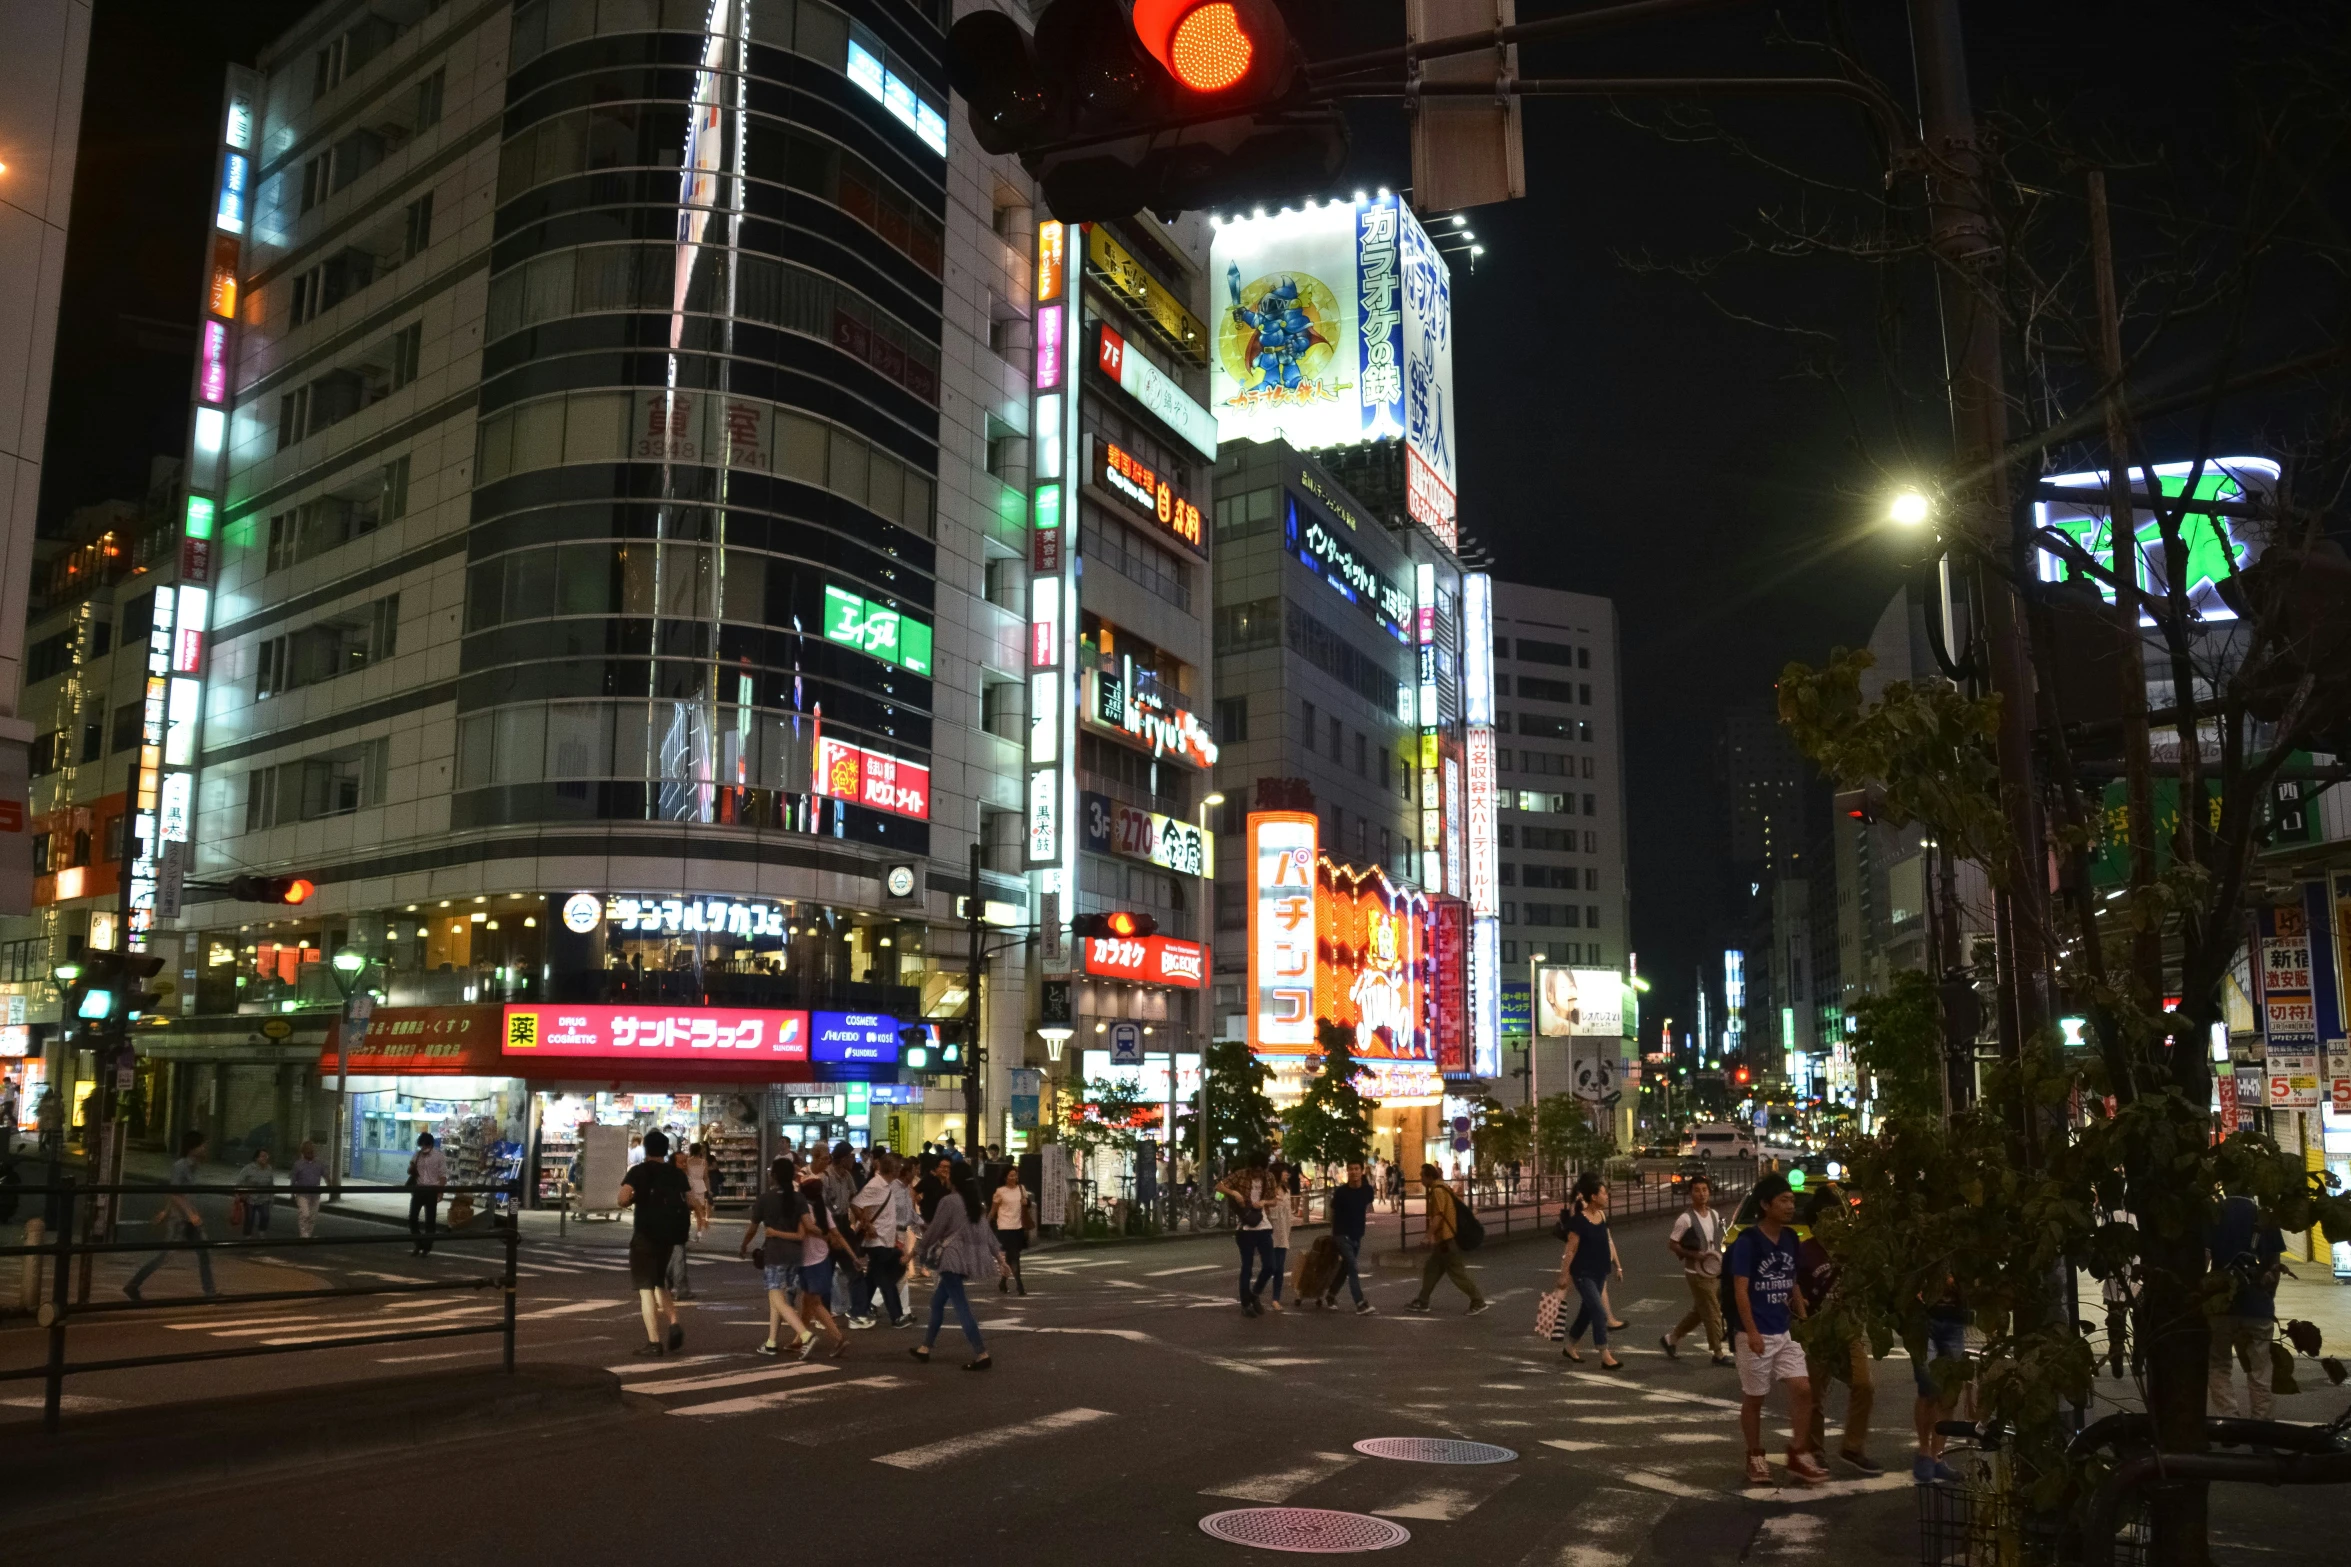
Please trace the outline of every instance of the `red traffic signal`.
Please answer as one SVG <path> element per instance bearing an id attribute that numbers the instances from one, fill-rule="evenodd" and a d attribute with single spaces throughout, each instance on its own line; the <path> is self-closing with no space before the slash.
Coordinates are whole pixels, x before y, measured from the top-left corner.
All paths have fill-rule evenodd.
<path id="1" fill-rule="evenodd" d="M 1072 921 L 1072 933 L 1079 938 L 1119 938 L 1139 940 L 1157 934 L 1157 923 L 1152 915 L 1123 911 L 1080 915 Z"/>
<path id="2" fill-rule="evenodd" d="M 315 884 L 308 879 L 294 876 L 277 877 L 238 876 L 229 883 L 230 894 L 239 901 L 298 905 L 308 900 L 316 891 Z"/>
<path id="3" fill-rule="evenodd" d="M 1735 1070 L 1735 1082 L 1743 1086 L 1750 1081 L 1750 1072 L 1748 1068 L 1742 1065 Z"/>
<path id="4" fill-rule="evenodd" d="M 1277 10 L 1260 0 L 1136 0 L 1131 18 L 1139 41 L 1182 87 L 1201 93 L 1222 93 L 1235 88 L 1264 64 L 1278 65 L 1287 51 L 1288 35 Z"/>

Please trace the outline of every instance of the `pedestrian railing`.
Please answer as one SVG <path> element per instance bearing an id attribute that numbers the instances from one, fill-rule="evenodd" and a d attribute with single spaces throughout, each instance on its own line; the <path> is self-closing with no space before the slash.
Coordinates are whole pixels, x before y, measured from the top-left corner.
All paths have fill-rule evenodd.
<path id="1" fill-rule="evenodd" d="M 485 1215 L 481 1224 L 431 1230 L 433 1246 L 490 1244 L 503 1250 L 503 1267 L 497 1273 L 411 1283 L 387 1279 L 369 1284 L 147 1298 L 89 1300 L 91 1262 L 106 1255 L 192 1253 L 229 1258 L 330 1248 L 417 1244 L 405 1230 L 373 1235 L 208 1240 L 174 1238 L 183 1226 L 173 1219 L 162 1240 L 104 1240 L 78 1236 L 82 1218 L 131 1198 L 255 1195 L 251 1188 L 232 1185 L 88 1185 L 54 1174 L 48 1184 L 14 1187 L 19 1196 L 45 1198 L 47 1236 L 36 1242 L 0 1247 L 0 1258 L 37 1258 L 48 1270 L 47 1298 L 38 1304 L 37 1323 L 46 1333 L 46 1359 L 36 1367 L 0 1367 L 0 1382 L 39 1379 L 44 1382 L 43 1424 L 50 1433 L 59 1428 L 65 1379 L 88 1374 L 299 1352 L 501 1333 L 504 1371 L 515 1370 L 519 1229 L 512 1215 Z M 454 1325 L 393 1328 L 327 1337 L 299 1334 L 298 1341 L 75 1361 L 69 1358 L 69 1329 L 79 1320 L 161 1310 L 174 1312 L 312 1300 L 474 1293 L 497 1290 L 503 1308 L 493 1320 Z M 437 1188 L 444 1197 L 467 1193 L 520 1197 L 519 1181 L 492 1185 L 454 1185 Z M 406 1188 L 344 1186 L 344 1192 L 404 1193 Z M 82 1207 L 86 1199 L 101 1199 L 91 1211 Z"/>
<path id="2" fill-rule="evenodd" d="M 1582 1172 L 1573 1168 L 1563 1172 L 1538 1175 L 1475 1177 L 1451 1184 L 1458 1200 L 1465 1197 L 1491 1235 L 1552 1228 Z M 1678 1210 L 1688 1203 L 1686 1180 L 1678 1178 L 1653 1183 L 1632 1178 L 1608 1177 L 1611 1221 Z M 1399 1250 L 1411 1250 L 1427 1244 L 1426 1192 L 1423 1183 L 1416 1179 L 1407 1182 L 1403 1196 L 1394 1200 Z M 1738 1200 L 1756 1177 L 1752 1161 L 1717 1161 L 1705 1172 L 1715 1187 L 1714 1200 L 1726 1213 L 1735 1212 Z"/>

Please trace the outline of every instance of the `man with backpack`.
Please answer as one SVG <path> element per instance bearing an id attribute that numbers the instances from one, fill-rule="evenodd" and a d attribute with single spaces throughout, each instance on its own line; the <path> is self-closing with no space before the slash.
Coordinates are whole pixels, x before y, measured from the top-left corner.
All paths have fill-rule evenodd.
<path id="1" fill-rule="evenodd" d="M 644 1136 L 644 1159 L 629 1169 L 619 1191 L 619 1206 L 635 1209 L 633 1233 L 629 1248 L 629 1265 L 648 1339 L 635 1353 L 641 1356 L 657 1356 L 680 1349 L 685 1341 L 668 1284 L 673 1251 L 686 1243 L 690 1226 L 689 1184 L 685 1172 L 670 1163 L 667 1134 L 655 1129 Z"/>
<path id="2" fill-rule="evenodd" d="M 1447 1276 L 1470 1300 L 1468 1316 L 1485 1312 L 1490 1304 L 1463 1262 L 1463 1253 L 1482 1244 L 1483 1228 L 1473 1213 L 1443 1182 L 1441 1171 L 1432 1163 L 1424 1163 L 1420 1172 L 1425 1194 L 1426 1232 L 1432 1246 L 1418 1295 L 1406 1305 L 1409 1310 L 1426 1314 L 1438 1278 Z"/>
<path id="3" fill-rule="evenodd" d="M 1709 1178 L 1699 1174 L 1688 1185 L 1690 1204 L 1676 1219 L 1666 1240 L 1670 1251 L 1681 1261 L 1693 1306 L 1660 1343 L 1668 1358 L 1678 1358 L 1678 1343 L 1702 1322 L 1705 1328 L 1714 1366 L 1733 1362 L 1725 1344 L 1724 1321 L 1719 1300 L 1724 1217 L 1711 1207 L 1712 1188 Z"/>

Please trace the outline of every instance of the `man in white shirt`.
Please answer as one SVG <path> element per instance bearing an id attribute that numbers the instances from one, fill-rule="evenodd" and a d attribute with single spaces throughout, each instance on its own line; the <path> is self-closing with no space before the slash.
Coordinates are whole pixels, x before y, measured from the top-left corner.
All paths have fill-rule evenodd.
<path id="1" fill-rule="evenodd" d="M 883 1151 L 874 1156 L 871 1176 L 850 1200 L 850 1215 L 867 1265 L 856 1281 L 855 1309 L 849 1323 L 854 1329 L 875 1327 L 874 1300 L 878 1289 L 894 1329 L 912 1325 L 912 1316 L 903 1309 L 898 1282 L 903 1263 L 899 1237 L 912 1225 L 912 1204 L 907 1188 L 896 1180 L 898 1161 L 894 1153 Z"/>
<path id="2" fill-rule="evenodd" d="M 1690 1206 L 1678 1215 L 1668 1235 L 1668 1247 L 1683 1264 L 1686 1283 L 1694 1304 L 1674 1330 L 1660 1337 L 1660 1343 L 1669 1358 L 1677 1357 L 1679 1341 L 1703 1321 L 1715 1365 L 1726 1364 L 1731 1358 L 1725 1351 L 1725 1333 L 1718 1295 L 1722 1260 L 1723 1215 L 1711 1208 L 1711 1181 L 1701 1174 L 1689 1182 Z"/>
<path id="3" fill-rule="evenodd" d="M 413 1254 L 421 1256 L 430 1254 L 438 1217 L 438 1205 L 443 1188 L 447 1183 L 446 1160 L 432 1132 L 419 1134 L 418 1150 L 411 1163 L 408 1185 L 410 1189 L 409 1230 L 417 1239 Z"/>

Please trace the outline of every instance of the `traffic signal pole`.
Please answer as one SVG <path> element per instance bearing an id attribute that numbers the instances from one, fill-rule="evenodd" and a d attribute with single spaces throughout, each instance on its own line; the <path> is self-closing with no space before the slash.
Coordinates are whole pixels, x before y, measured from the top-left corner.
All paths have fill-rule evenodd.
<path id="1" fill-rule="evenodd" d="M 970 892 L 967 900 L 968 986 L 967 1014 L 969 1033 L 964 1056 L 964 1085 L 967 1155 L 975 1155 L 987 1145 L 982 1131 L 984 1104 L 984 1067 L 983 1018 L 981 994 L 983 976 L 985 903 L 981 878 L 984 845 L 976 836 L 970 852 Z"/>

